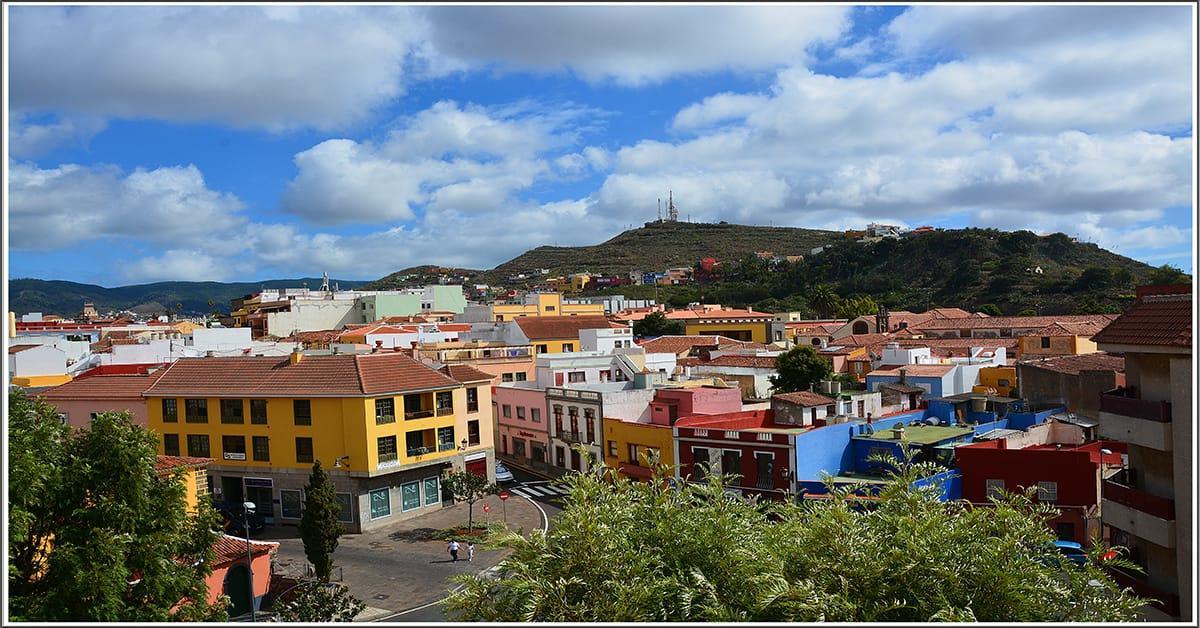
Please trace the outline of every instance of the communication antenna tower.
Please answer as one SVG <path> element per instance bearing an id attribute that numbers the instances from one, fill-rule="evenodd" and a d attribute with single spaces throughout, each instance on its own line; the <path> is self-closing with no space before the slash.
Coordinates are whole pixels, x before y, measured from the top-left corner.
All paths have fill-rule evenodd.
<path id="1" fill-rule="evenodd" d="M 661 198 L 658 198 L 657 220 L 658 222 L 662 222 L 662 211 Z"/>
<path id="2" fill-rule="evenodd" d="M 673 202 L 673 191 L 669 191 L 668 216 L 668 220 L 672 222 L 678 222 L 678 211 Z"/>

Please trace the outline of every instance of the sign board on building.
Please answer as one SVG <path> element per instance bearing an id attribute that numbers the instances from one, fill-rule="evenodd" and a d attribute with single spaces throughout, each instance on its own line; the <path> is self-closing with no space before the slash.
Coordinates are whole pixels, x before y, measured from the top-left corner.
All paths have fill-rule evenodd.
<path id="1" fill-rule="evenodd" d="M 228 452 L 224 452 L 222 457 L 226 460 L 246 460 L 246 453 Z"/>

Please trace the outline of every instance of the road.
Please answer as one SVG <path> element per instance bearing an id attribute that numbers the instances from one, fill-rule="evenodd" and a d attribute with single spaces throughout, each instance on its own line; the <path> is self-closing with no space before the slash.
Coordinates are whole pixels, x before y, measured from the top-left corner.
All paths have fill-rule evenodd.
<path id="1" fill-rule="evenodd" d="M 554 526 L 554 520 L 562 510 L 562 489 L 541 478 L 517 469 L 512 469 L 514 481 L 501 486 L 513 496 L 509 499 L 529 498 L 544 512 L 550 527 Z M 443 607 L 440 601 L 374 620 L 384 622 L 445 622 L 454 620 L 445 616 Z"/>

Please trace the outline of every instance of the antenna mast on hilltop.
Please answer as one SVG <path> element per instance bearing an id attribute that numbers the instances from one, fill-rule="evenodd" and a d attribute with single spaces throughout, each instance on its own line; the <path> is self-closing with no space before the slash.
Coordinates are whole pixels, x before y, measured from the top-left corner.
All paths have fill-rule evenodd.
<path id="1" fill-rule="evenodd" d="M 668 216 L 668 221 L 674 222 L 678 222 L 678 212 L 677 208 L 673 205 L 673 191 L 669 191 Z"/>
<path id="2" fill-rule="evenodd" d="M 662 211 L 661 198 L 658 198 L 657 220 L 658 222 L 662 222 Z"/>

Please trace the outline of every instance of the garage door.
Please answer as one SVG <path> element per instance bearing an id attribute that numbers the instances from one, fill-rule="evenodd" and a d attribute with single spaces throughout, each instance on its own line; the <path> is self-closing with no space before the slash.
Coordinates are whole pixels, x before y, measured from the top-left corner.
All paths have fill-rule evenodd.
<path id="1" fill-rule="evenodd" d="M 466 462 L 466 470 L 474 474 L 485 477 L 487 476 L 487 461 L 485 457 L 477 460 Z"/>

